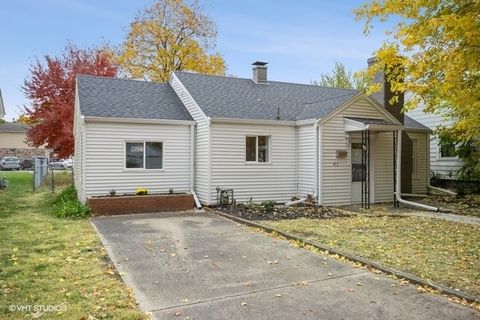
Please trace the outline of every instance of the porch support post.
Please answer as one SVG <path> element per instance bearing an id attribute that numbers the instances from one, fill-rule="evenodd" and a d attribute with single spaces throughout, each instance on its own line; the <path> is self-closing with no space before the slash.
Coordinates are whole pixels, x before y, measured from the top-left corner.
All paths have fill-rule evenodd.
<path id="1" fill-rule="evenodd" d="M 394 192 L 393 197 L 393 203 L 394 207 L 398 207 L 400 205 L 399 204 L 396 197 L 397 187 L 397 182 L 396 182 L 398 178 L 397 175 L 397 146 L 398 140 L 397 142 L 398 135 L 397 131 L 393 131 L 392 133 L 393 139 L 393 188 Z"/>
<path id="2" fill-rule="evenodd" d="M 365 184 L 364 186 L 365 174 L 365 166 L 364 168 L 365 162 L 365 149 L 364 151 L 365 144 L 364 135 L 365 137 L 365 132 L 366 131 L 362 130 L 361 137 L 361 148 L 362 146 L 361 153 L 362 157 L 361 164 L 361 207 L 364 208 L 364 190 Z"/>
<path id="3" fill-rule="evenodd" d="M 370 166 L 370 156 L 371 152 L 370 151 L 370 132 L 371 131 L 367 130 L 367 164 L 366 168 L 367 176 L 367 208 L 370 209 Z"/>

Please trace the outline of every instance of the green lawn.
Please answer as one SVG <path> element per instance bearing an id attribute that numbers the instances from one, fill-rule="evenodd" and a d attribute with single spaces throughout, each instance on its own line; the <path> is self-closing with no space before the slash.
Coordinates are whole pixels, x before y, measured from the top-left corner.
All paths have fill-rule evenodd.
<path id="1" fill-rule="evenodd" d="M 378 261 L 388 266 L 412 273 L 421 277 L 480 297 L 480 227 L 441 220 L 415 217 L 371 216 L 360 215 L 355 217 L 317 220 L 309 219 L 303 219 L 261 222 L 277 229 L 328 245 L 361 256 Z"/>
<path id="2" fill-rule="evenodd" d="M 0 192 L 0 318 L 12 319 L 41 317 L 41 319 L 57 318 L 74 319 L 140 319 L 147 318 L 137 308 L 130 292 L 111 265 L 105 252 L 96 234 L 87 220 L 58 219 L 50 214 L 48 203 L 52 196 L 46 189 L 32 195 L 32 174 L 24 172 L 10 172 L 5 174 L 9 182 L 9 188 Z M 30 311 L 10 311 L 11 305 L 31 307 Z"/>

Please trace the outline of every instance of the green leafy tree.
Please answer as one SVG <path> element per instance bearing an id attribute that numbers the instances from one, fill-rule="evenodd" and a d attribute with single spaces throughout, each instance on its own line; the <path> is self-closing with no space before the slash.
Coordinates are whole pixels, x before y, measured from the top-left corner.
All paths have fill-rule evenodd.
<path id="1" fill-rule="evenodd" d="M 480 129 L 480 0 L 371 0 L 356 10 L 357 19 L 365 19 L 365 33 L 368 34 L 375 20 L 386 21 L 394 17 L 393 27 L 387 31 L 387 36 L 383 46 L 375 53 L 378 63 L 370 67 L 367 72 L 371 79 L 380 68 L 384 69 L 394 92 L 407 92 L 411 95 L 405 105 L 407 111 L 423 105 L 425 111 L 451 118 L 455 122 L 448 128 L 442 128 L 439 132 L 443 138 L 473 148 L 471 152 L 459 154 L 471 168 L 465 171 L 475 175 L 480 164 L 478 145 Z M 379 89 L 378 85 L 371 85 L 367 91 L 371 93 Z"/>
<path id="2" fill-rule="evenodd" d="M 347 69 L 344 64 L 334 61 L 334 69 L 329 73 L 325 73 L 321 74 L 319 81 L 312 81 L 312 84 L 327 87 L 332 87 L 348 89 L 354 89 L 365 92 L 368 87 L 369 83 L 367 76 L 364 72 L 353 72 Z"/>

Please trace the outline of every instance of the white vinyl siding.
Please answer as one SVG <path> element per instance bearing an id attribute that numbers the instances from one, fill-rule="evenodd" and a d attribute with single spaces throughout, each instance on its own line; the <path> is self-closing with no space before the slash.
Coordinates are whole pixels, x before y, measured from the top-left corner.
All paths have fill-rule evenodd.
<path id="1" fill-rule="evenodd" d="M 85 151 L 85 143 L 84 139 L 85 133 L 85 125 L 82 120 L 79 109 L 79 105 L 78 94 L 76 94 L 74 112 L 74 146 L 73 165 L 74 185 L 77 192 L 77 196 L 81 202 L 85 203 L 86 200 L 84 175 L 85 169 L 84 157 Z"/>
<path id="2" fill-rule="evenodd" d="M 186 89 L 174 74 L 172 74 L 170 84 L 182 102 L 196 122 L 195 147 L 195 191 L 200 201 L 204 204 L 209 205 L 210 172 L 210 122 Z"/>
<path id="3" fill-rule="evenodd" d="M 434 173 L 438 174 L 447 179 L 454 178 L 458 170 L 463 166 L 463 161 L 457 158 L 442 158 L 440 154 L 439 140 L 433 135 L 430 136 L 430 171 Z M 419 107 L 407 113 L 407 115 L 431 129 L 434 130 L 440 125 L 449 126 L 453 121 L 443 119 L 443 118 L 431 113 L 424 113 L 422 107 Z"/>
<path id="4" fill-rule="evenodd" d="M 393 183 L 394 179 L 393 174 L 393 132 L 379 132 L 374 134 L 374 144 L 372 150 L 374 160 L 373 169 L 375 182 L 374 186 L 375 202 L 389 202 L 393 201 L 393 196 L 394 188 Z"/>
<path id="5" fill-rule="evenodd" d="M 412 193 L 417 194 L 427 194 L 427 140 L 429 136 L 426 132 L 418 132 L 406 131 L 411 140 L 416 140 L 418 155 L 417 161 L 413 161 L 417 163 L 417 168 L 416 173 L 412 174 Z"/>
<path id="6" fill-rule="evenodd" d="M 296 155 L 295 126 L 241 124 L 225 123 L 211 123 L 212 134 L 211 166 L 211 203 L 216 204 L 216 187 L 234 189 L 234 196 L 238 203 L 248 202 L 251 197 L 254 202 L 259 202 L 267 200 L 273 200 L 281 203 L 290 201 L 291 197 L 296 195 Z M 245 158 L 245 150 L 246 136 L 270 136 L 270 163 L 247 162 Z"/>
<path id="7" fill-rule="evenodd" d="M 304 197 L 308 194 L 314 195 L 315 191 L 315 128 L 313 124 L 297 127 L 298 134 L 297 135 L 298 139 L 297 156 L 298 165 L 297 166 L 298 192 L 297 197 Z"/>
<path id="8" fill-rule="evenodd" d="M 321 167 L 322 185 L 321 189 L 322 193 L 323 205 L 351 205 L 351 152 L 347 137 L 345 130 L 344 117 L 352 117 L 379 118 L 389 120 L 384 113 L 379 110 L 370 102 L 365 98 L 361 97 L 346 108 L 322 124 L 322 146 L 322 163 Z M 336 150 L 347 150 L 347 157 L 343 159 L 337 159 L 336 154 Z M 377 153 L 381 152 L 392 153 L 392 148 L 384 150 L 377 150 Z M 375 191 L 378 188 L 374 187 Z"/>
<path id="9" fill-rule="evenodd" d="M 87 123 L 86 142 L 86 177 L 85 184 L 87 197 L 105 195 L 112 189 L 116 190 L 117 194 L 128 193 L 134 193 L 138 187 L 147 188 L 150 192 L 167 193 L 171 187 L 176 192 L 190 192 L 190 163 L 191 159 L 190 152 L 190 126 L 173 124 L 135 124 L 91 122 Z M 164 157 L 163 169 L 159 170 L 131 169 L 125 169 L 125 143 L 129 141 L 162 141 Z"/>

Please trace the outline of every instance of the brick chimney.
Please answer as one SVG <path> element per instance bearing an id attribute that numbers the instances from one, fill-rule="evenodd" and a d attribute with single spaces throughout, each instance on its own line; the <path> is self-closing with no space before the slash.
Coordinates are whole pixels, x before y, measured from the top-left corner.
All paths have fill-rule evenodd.
<path id="1" fill-rule="evenodd" d="M 404 104 L 404 93 L 398 93 L 398 101 L 393 104 L 388 103 L 396 94 L 392 92 L 390 84 L 387 79 L 384 71 L 382 70 L 375 75 L 374 82 L 381 84 L 382 87 L 380 91 L 372 95 L 375 99 L 379 102 L 396 118 L 403 124 L 404 122 L 404 115 L 402 111 Z M 369 67 L 377 63 L 377 59 L 374 57 L 367 59 L 367 62 Z"/>
<path id="2" fill-rule="evenodd" d="M 253 73 L 253 81 L 256 83 L 262 84 L 266 84 L 268 83 L 267 72 L 267 62 L 258 61 L 254 61 L 256 62 L 252 63 L 253 69 L 252 67 Z"/>

